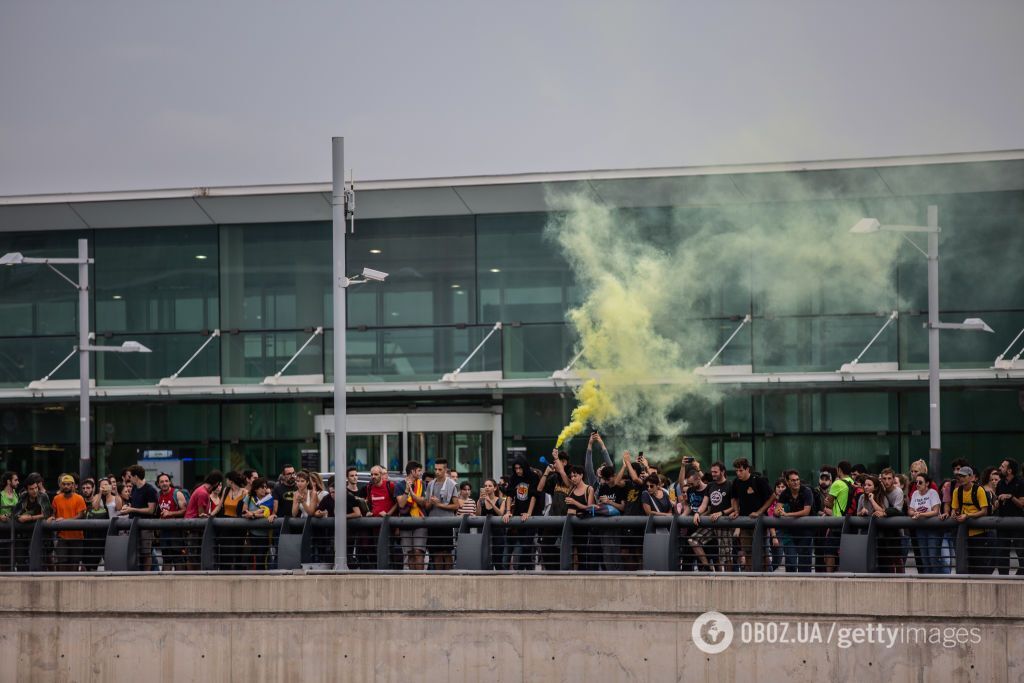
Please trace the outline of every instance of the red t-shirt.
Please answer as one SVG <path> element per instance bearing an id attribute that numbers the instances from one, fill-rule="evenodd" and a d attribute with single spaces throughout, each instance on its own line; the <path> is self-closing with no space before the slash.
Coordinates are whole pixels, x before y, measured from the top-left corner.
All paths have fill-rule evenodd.
<path id="1" fill-rule="evenodd" d="M 212 509 L 212 502 L 206 485 L 199 485 L 189 498 L 184 517 L 187 519 L 196 518 L 203 514 L 209 514 Z"/>
<path id="2" fill-rule="evenodd" d="M 383 482 L 379 485 L 367 485 L 367 501 L 370 508 L 370 512 L 371 516 L 378 516 L 389 511 L 396 504 L 396 499 L 393 494 L 394 490 L 393 484 L 389 482 Z"/>

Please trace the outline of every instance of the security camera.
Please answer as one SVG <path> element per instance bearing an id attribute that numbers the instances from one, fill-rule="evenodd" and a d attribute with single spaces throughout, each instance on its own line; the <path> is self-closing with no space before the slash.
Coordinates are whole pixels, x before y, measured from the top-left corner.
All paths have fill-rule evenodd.
<path id="1" fill-rule="evenodd" d="M 388 273 L 368 268 L 364 268 L 362 271 L 362 275 L 365 279 L 382 282 L 388 277 Z"/>

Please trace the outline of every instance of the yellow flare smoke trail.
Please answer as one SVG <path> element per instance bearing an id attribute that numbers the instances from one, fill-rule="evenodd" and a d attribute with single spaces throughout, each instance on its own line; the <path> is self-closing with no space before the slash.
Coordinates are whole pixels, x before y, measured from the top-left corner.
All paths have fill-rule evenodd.
<path id="1" fill-rule="evenodd" d="M 594 379 L 588 379 L 579 389 L 576 393 L 578 401 L 577 407 L 572 411 L 570 423 L 563 428 L 556 441 L 556 448 L 560 446 L 568 439 L 582 432 L 588 422 L 595 424 L 601 424 L 614 415 L 615 411 L 612 403 Z"/>

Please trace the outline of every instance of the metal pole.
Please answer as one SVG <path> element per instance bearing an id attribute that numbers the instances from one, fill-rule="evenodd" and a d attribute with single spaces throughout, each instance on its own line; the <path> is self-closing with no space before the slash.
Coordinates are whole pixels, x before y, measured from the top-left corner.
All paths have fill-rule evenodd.
<path id="1" fill-rule="evenodd" d="M 941 426 L 940 403 L 940 369 L 939 330 L 937 326 L 939 319 L 938 231 L 928 232 L 927 238 L 928 326 L 929 369 L 928 374 L 929 396 L 929 432 L 930 438 L 929 461 L 929 471 L 932 477 L 939 477 L 941 473 Z M 938 205 L 929 205 L 927 212 L 927 226 L 934 228 L 938 228 Z"/>
<path id="2" fill-rule="evenodd" d="M 335 549 L 334 570 L 347 571 L 347 530 L 346 526 L 347 494 L 346 468 L 347 460 L 346 407 L 346 283 L 345 236 L 344 147 L 344 137 L 332 137 L 332 182 L 333 314 L 334 334 L 333 338 L 334 404 L 334 421 L 335 531 L 334 535 Z"/>
<path id="3" fill-rule="evenodd" d="M 78 255 L 79 261 L 78 270 L 79 310 L 78 319 L 79 335 L 80 395 L 80 450 L 79 475 L 83 481 L 90 476 L 91 462 L 90 454 L 91 444 L 90 415 L 90 390 L 89 383 L 90 373 L 89 352 L 85 349 L 89 344 L 89 293 L 88 270 L 88 243 L 86 239 L 78 239 Z"/>

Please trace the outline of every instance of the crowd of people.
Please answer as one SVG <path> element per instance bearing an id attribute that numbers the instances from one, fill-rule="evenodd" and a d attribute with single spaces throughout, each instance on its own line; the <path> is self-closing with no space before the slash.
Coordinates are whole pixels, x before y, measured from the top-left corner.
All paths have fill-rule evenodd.
<path id="1" fill-rule="evenodd" d="M 745 457 L 732 461 L 733 479 L 722 461 L 704 467 L 697 457 L 682 457 L 678 476 L 672 481 L 643 455 L 624 451 L 617 467 L 600 434 L 590 435 L 583 466 L 573 466 L 566 452 L 555 450 L 535 468 L 523 455 L 515 458 L 507 475 L 485 480 L 477 492 L 440 458 L 428 473 L 419 462 L 409 462 L 400 478 L 375 465 L 364 484 L 355 468 L 346 470 L 346 517 L 453 518 L 459 516 L 494 517 L 491 533 L 492 558 L 495 569 L 558 569 L 562 566 L 561 530 L 557 526 L 528 524 L 535 517 L 627 517 L 636 522 L 598 527 L 575 525 L 571 557 L 573 569 L 617 571 L 641 568 L 645 517 L 677 517 L 680 534 L 680 571 L 720 572 L 752 570 L 755 534 L 752 525 L 719 524 L 721 518 L 906 517 L 914 523 L 878 531 L 879 571 L 902 574 L 910 563 L 918 573 L 939 574 L 953 571 L 955 528 L 924 523 L 931 518 L 959 523 L 985 516 L 1024 518 L 1024 484 L 1017 461 L 1008 458 L 978 473 L 966 460 L 954 460 L 950 479 L 933 479 L 924 460 L 915 461 L 906 475 L 887 467 L 876 473 L 845 461 L 819 467 L 817 483 L 805 482 L 796 469 L 786 469 L 774 482 L 756 471 Z M 64 473 L 51 497 L 38 473 L 27 474 L 23 485 L 17 473 L 5 471 L 0 482 L 0 523 L 17 520 L 10 537 L 13 552 L 0 552 L 0 570 L 26 569 L 28 523 L 43 520 L 134 518 L 193 519 L 215 516 L 272 522 L 279 517 L 335 517 L 335 478 L 285 465 L 274 483 L 254 470 L 212 472 L 192 491 L 176 486 L 168 474 L 159 474 L 154 485 L 146 481 L 146 470 L 137 465 L 95 481 Z M 762 556 L 766 570 L 834 572 L 839 566 L 841 527 L 798 523 L 767 523 Z M 391 566 L 410 570 L 453 568 L 456 542 L 455 524 L 426 525 L 404 524 L 393 530 Z M 971 527 L 967 533 L 969 574 L 1024 574 L 1024 528 L 990 529 Z M 140 569 L 151 570 L 158 556 L 162 570 L 198 569 L 201 528 L 139 531 Z M 221 533 L 219 564 L 225 569 L 270 569 L 276 566 L 272 525 L 247 525 Z M 103 530 L 57 530 L 48 559 L 53 568 L 68 571 L 97 569 L 101 561 Z M 347 555 L 352 568 L 377 568 L 376 541 L 370 529 L 354 528 Z M 325 544 L 333 542 L 326 533 L 318 538 Z M 595 469 L 595 450 L 602 461 Z"/>

